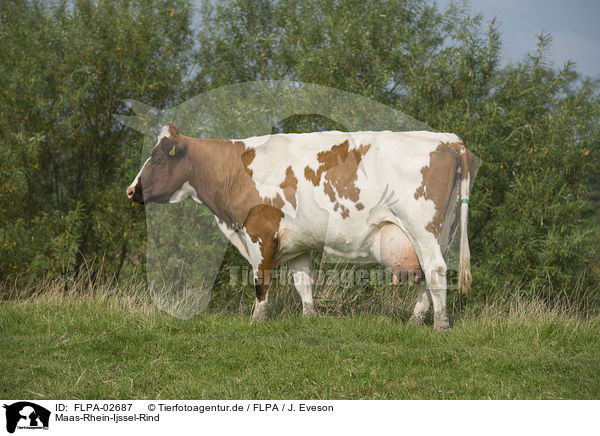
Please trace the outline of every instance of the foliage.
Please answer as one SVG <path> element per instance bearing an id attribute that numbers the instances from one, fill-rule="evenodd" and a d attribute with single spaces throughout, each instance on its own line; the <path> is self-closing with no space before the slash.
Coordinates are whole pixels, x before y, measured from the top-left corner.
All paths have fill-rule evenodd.
<path id="1" fill-rule="evenodd" d="M 144 240 L 141 209 L 132 207 L 123 194 L 125 180 L 132 177 L 139 165 L 139 156 L 135 153 L 140 136 L 116 122 L 113 115 L 125 109 L 118 99 L 130 97 L 146 99 L 157 105 L 170 104 L 177 96 L 177 87 L 184 77 L 189 40 L 190 10 L 186 0 L 165 3 L 153 0 L 135 0 L 120 2 L 82 0 L 52 4 L 36 0 L 12 0 L 0 3 L 0 95 L 2 108 L 0 124 L 0 275 L 15 274 L 36 276 L 59 274 L 81 263 L 83 254 L 91 258 L 105 256 L 108 270 L 118 271 L 132 250 L 139 260 L 140 241 Z"/>
<path id="2" fill-rule="evenodd" d="M 235 1 L 215 6 L 207 0 L 203 10 L 205 27 L 199 38 L 200 46 L 197 58 L 204 67 L 197 78 L 199 88 L 246 80 L 282 78 L 323 84 L 363 94 L 400 109 L 438 130 L 458 133 L 483 162 L 473 189 L 470 213 L 471 243 L 476 280 L 474 291 L 481 294 L 506 282 L 537 282 L 551 280 L 557 285 L 574 284 L 581 278 L 596 289 L 600 271 L 600 229 L 594 216 L 599 204 L 589 196 L 591 188 L 600 178 L 597 162 L 600 157 L 600 103 L 597 84 L 580 78 L 569 63 L 557 71 L 549 66 L 546 50 L 551 41 L 549 35 L 540 35 L 537 50 L 515 65 L 500 67 L 501 41 L 494 19 L 484 28 L 481 16 L 470 16 L 463 7 L 452 6 L 444 12 L 422 1 L 379 1 L 327 0 L 296 2 L 251 2 Z M 301 131 L 306 124 L 324 130 L 332 127 L 325 121 L 301 116 L 280 127 L 278 131 Z"/>
<path id="3" fill-rule="evenodd" d="M 86 258 L 104 259 L 105 274 L 131 273 L 144 259 L 145 224 L 142 209 L 129 203 L 122 192 L 138 170 L 141 138 L 111 117 L 127 110 L 118 100 L 131 97 L 162 109 L 219 86 L 251 80 L 288 79 L 321 84 L 357 93 L 404 111 L 439 131 L 456 132 L 483 161 L 470 201 L 470 238 L 476 294 L 484 294 L 491 288 L 502 293 L 506 282 L 537 283 L 550 279 L 559 289 L 578 283 L 598 290 L 600 233 L 598 224 L 600 136 L 600 105 L 598 81 L 581 78 L 570 63 L 557 70 L 550 66 L 547 50 L 551 37 L 541 34 L 538 49 L 517 63 L 501 66 L 501 37 L 493 20 L 487 24 L 460 5 L 443 10 L 423 0 L 307 0 L 199 1 L 197 28 L 193 28 L 190 1 L 130 0 L 122 2 L 95 0 L 49 3 L 38 0 L 11 0 L 0 3 L 0 226 L 0 276 L 36 277 L 62 274 L 79 266 Z M 329 120 L 309 115 L 286 119 L 272 131 L 295 131 L 340 128 Z M 227 262 L 243 265 L 237 253 L 227 249 Z"/>

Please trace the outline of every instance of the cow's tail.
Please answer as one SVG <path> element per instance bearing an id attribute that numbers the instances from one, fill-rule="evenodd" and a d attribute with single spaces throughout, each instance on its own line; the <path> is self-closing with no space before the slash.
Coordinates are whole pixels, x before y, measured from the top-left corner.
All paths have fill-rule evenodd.
<path id="1" fill-rule="evenodd" d="M 471 178 L 474 172 L 472 167 L 473 163 L 472 155 L 463 144 L 459 150 L 459 154 L 461 167 L 460 196 L 461 205 L 460 218 L 460 226 L 461 236 L 460 240 L 459 271 L 459 277 L 458 284 L 460 292 L 465 293 L 469 290 L 472 280 L 470 265 L 470 252 L 469 248 L 467 227 L 468 207 Z"/>

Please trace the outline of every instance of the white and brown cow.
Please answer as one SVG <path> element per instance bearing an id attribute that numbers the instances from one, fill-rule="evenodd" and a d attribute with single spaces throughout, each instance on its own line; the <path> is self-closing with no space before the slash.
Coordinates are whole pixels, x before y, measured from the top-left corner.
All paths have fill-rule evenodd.
<path id="1" fill-rule="evenodd" d="M 426 282 L 421 281 L 413 318 L 422 321 L 431 303 L 434 309 L 434 329 L 449 328 L 446 306 L 446 265 L 444 256 L 461 221 L 459 288 L 465 292 L 470 284 L 470 258 L 467 236 L 467 222 L 469 185 L 473 172 L 473 156 L 455 134 L 424 132 L 320 132 L 301 134 L 280 134 L 236 140 L 201 139 L 184 136 L 172 125 L 165 125 L 151 154 L 126 192 L 134 202 L 178 202 L 190 197 L 212 210 L 221 230 L 254 268 L 256 303 L 252 319 L 265 320 L 268 293 L 273 267 L 287 261 L 292 269 L 295 285 L 301 297 L 305 316 L 314 314 L 310 268 L 310 250 L 324 250 L 352 261 L 381 263 L 394 272 L 394 278 L 401 271 L 423 271 Z"/>

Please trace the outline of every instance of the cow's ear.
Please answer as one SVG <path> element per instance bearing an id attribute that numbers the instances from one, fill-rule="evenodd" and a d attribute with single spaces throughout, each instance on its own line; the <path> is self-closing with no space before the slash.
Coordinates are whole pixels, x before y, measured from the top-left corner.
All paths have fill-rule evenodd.
<path id="1" fill-rule="evenodd" d="M 169 133 L 172 136 L 176 136 L 180 133 L 179 132 L 177 128 L 174 124 L 169 124 L 167 125 Z"/>
<path id="2" fill-rule="evenodd" d="M 177 141 L 171 140 L 167 138 L 163 138 L 161 142 L 161 149 L 165 155 L 171 158 L 179 158 L 183 156 L 185 151 L 185 145 L 179 144 Z"/>

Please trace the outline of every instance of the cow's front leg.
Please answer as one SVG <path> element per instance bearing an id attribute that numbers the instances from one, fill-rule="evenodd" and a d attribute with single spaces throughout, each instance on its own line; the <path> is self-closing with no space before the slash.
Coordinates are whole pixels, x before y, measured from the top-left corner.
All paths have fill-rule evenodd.
<path id="1" fill-rule="evenodd" d="M 256 296 L 254 309 L 252 317 L 252 322 L 261 322 L 267 319 L 268 290 L 270 286 L 271 279 L 270 272 L 269 274 L 268 281 L 265 281 L 267 278 L 264 270 L 258 269 L 254 274 L 254 287 Z"/>
<path id="2" fill-rule="evenodd" d="M 289 261 L 289 263 L 293 276 L 296 289 L 302 301 L 303 307 L 303 315 L 309 317 L 318 315 L 314 307 L 312 292 L 313 281 L 310 270 L 311 264 L 311 257 L 310 253 L 306 253 L 294 259 Z"/>
<path id="3" fill-rule="evenodd" d="M 268 256 L 262 259 L 261 263 L 254 270 L 254 287 L 256 296 L 254 309 L 252 317 L 252 322 L 259 322 L 267 320 L 267 311 L 268 291 L 272 281 L 272 274 L 273 262 L 272 253 L 263 249 L 262 252 Z"/>
<path id="4" fill-rule="evenodd" d="M 249 259 L 253 267 L 255 280 L 254 284 L 256 297 L 255 305 L 252 319 L 254 322 L 267 320 L 267 310 L 268 290 L 271 284 L 274 264 L 274 258 L 277 245 L 277 232 L 282 215 L 280 210 L 267 205 L 261 205 L 256 206 L 251 209 L 244 223 L 249 241 Z"/>

